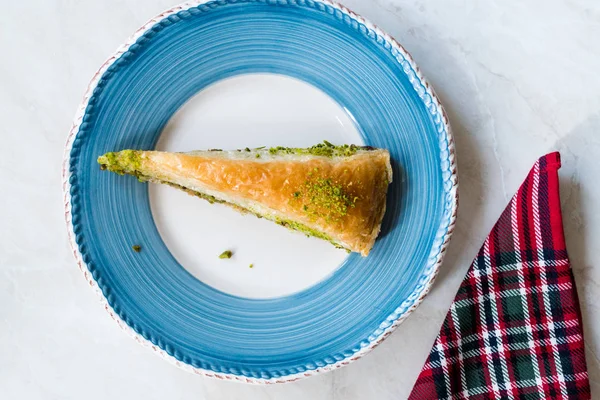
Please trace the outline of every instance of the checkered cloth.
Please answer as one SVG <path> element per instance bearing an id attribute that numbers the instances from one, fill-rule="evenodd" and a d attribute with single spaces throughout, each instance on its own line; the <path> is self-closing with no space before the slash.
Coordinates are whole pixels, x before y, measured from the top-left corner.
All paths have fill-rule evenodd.
<path id="1" fill-rule="evenodd" d="M 560 208 L 558 174 L 560 163 L 559 153 L 551 153 L 539 159 L 485 241 L 462 283 L 409 399 L 413 400 L 442 399 L 590 399 L 590 389 L 585 358 L 581 317 L 576 289 L 566 250 Z"/>

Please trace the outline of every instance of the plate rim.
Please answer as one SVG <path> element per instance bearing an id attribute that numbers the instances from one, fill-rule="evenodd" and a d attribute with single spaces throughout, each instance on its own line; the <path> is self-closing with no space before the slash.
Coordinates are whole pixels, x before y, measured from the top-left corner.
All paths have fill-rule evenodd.
<path id="1" fill-rule="evenodd" d="M 431 289 L 444 258 L 451 237 L 455 228 L 458 204 L 458 181 L 454 138 L 444 109 L 432 87 L 422 74 L 409 53 L 395 39 L 372 23 L 341 4 L 331 0 L 193 0 L 175 6 L 164 11 L 149 20 L 131 35 L 95 72 L 79 105 L 66 141 L 62 166 L 62 184 L 65 219 L 69 241 L 75 260 L 86 281 L 99 297 L 101 304 L 118 326 L 139 343 L 153 351 L 171 363 L 189 372 L 208 377 L 254 384 L 268 384 L 292 382 L 310 376 L 340 368 L 357 360 L 374 349 L 384 340 L 419 306 Z M 145 338 L 125 322 L 114 310 L 103 293 L 95 277 L 91 273 L 76 241 L 75 224 L 72 213 L 71 197 L 71 153 L 85 115 L 89 101 L 92 97 L 97 86 L 106 71 L 135 44 L 138 39 L 154 26 L 166 20 L 170 23 L 176 22 L 179 18 L 176 14 L 209 3 L 220 5 L 259 2 L 275 5 L 281 3 L 292 5 L 308 6 L 322 10 L 326 7 L 333 10 L 340 21 L 347 17 L 358 23 L 357 28 L 363 34 L 384 44 L 401 66 L 431 116 L 438 114 L 443 130 L 437 130 L 441 154 L 447 153 L 439 162 L 438 166 L 448 165 L 442 172 L 449 171 L 449 175 L 443 178 L 442 189 L 446 198 L 441 201 L 445 207 L 424 272 L 420 277 L 416 289 L 382 323 L 377 331 L 381 331 L 370 343 L 353 354 L 333 363 L 293 374 L 256 378 L 233 373 L 219 372 L 193 366 L 177 359 L 164 349 Z"/>

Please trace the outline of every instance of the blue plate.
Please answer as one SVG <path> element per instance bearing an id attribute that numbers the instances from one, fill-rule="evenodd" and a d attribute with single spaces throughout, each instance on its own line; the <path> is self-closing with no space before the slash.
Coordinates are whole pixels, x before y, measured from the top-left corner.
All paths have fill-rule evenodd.
<path id="1" fill-rule="evenodd" d="M 418 305 L 428 291 L 437 272 L 454 225 L 457 202 L 457 185 L 453 142 L 443 108 L 405 50 L 389 36 L 345 8 L 327 1 L 279 0 L 219 0 L 176 7 L 151 20 L 100 68 L 90 85 L 68 140 L 63 173 L 67 222 L 75 256 L 89 283 L 101 293 L 105 306 L 114 319 L 136 339 L 182 367 L 204 375 L 255 383 L 287 382 L 347 364 L 374 348 Z M 379 241 L 367 259 L 354 254 L 328 278 L 296 294 L 268 299 L 252 299 L 226 294 L 196 279 L 177 262 L 163 242 L 152 217 L 147 186 L 129 178 L 101 172 L 95 160 L 104 152 L 127 148 L 153 148 L 170 117 L 193 95 L 216 81 L 248 73 L 276 73 L 299 79 L 324 91 L 351 115 L 365 144 L 390 150 L 394 163 L 394 180 L 388 195 L 388 209 Z M 143 234 L 147 245 L 140 254 L 131 251 L 131 240 Z"/>

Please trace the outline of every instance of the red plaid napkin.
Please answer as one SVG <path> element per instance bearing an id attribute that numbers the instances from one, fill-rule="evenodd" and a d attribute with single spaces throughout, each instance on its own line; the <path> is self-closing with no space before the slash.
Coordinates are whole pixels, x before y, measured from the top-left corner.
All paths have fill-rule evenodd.
<path id="1" fill-rule="evenodd" d="M 565 246 L 559 196 L 558 170 L 560 166 L 560 153 L 553 153 L 540 158 L 497 222 L 477 255 L 460 287 L 427 360 L 409 398 L 416 400 L 439 399 L 590 399 L 590 389 L 585 358 L 581 316 L 576 289 Z"/>

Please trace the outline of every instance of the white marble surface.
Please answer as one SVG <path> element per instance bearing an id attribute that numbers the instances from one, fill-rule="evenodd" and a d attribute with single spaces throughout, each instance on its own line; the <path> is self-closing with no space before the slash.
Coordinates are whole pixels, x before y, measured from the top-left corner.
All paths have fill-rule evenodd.
<path id="1" fill-rule="evenodd" d="M 79 101 L 93 72 L 115 48 L 147 19 L 173 4 L 168 0 L 84 1 L 66 0 L 30 0 L 25 4 L 5 1 L 0 16 L 0 229 L 0 391 L 2 399 L 103 399 L 107 398 L 184 399 L 401 399 L 407 396 L 418 374 L 456 290 L 480 244 L 537 157 L 553 149 L 562 151 L 563 167 L 560 171 L 567 242 L 583 308 L 587 353 L 593 393 L 600 397 L 600 305 L 600 269 L 594 265 L 600 255 L 600 47 L 600 3 L 594 0 L 512 0 L 479 2 L 452 0 L 347 0 L 346 4 L 396 37 L 412 54 L 446 105 L 455 133 L 458 153 L 461 203 L 457 230 L 434 290 L 412 316 L 382 345 L 360 361 L 335 372 L 282 386 L 256 387 L 205 379 L 177 369 L 126 337 L 115 325 L 81 277 L 69 251 L 63 219 L 60 170 L 64 142 Z"/>

